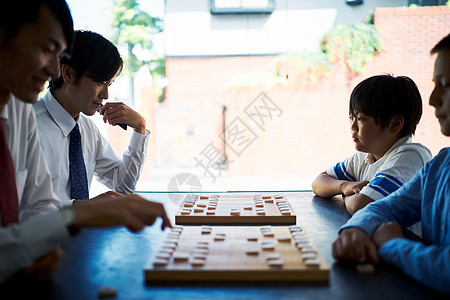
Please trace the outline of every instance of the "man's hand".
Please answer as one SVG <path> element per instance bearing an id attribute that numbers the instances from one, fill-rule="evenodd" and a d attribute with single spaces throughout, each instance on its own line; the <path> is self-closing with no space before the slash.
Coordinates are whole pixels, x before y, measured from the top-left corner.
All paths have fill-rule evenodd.
<path id="1" fill-rule="evenodd" d="M 124 226 L 128 227 L 131 231 L 136 232 L 141 230 L 147 225 L 152 225 L 155 221 L 157 217 L 161 217 L 162 221 L 162 230 L 166 227 L 172 227 L 171 223 L 167 216 L 163 204 L 156 202 L 149 201 L 135 194 L 127 195 L 121 195 L 114 192 L 109 192 L 94 198 L 96 200 L 81 201 L 76 205 L 73 206 L 76 216 L 76 225 L 80 227 L 97 227 Z"/>
<path id="2" fill-rule="evenodd" d="M 350 196 L 356 194 L 358 194 L 364 186 L 365 186 L 370 182 L 368 181 L 354 181 L 356 182 L 350 181 L 346 181 L 342 183 L 341 188 L 341 189 L 343 196 Z"/>
<path id="3" fill-rule="evenodd" d="M 381 225 L 374 233 L 371 238 L 372 242 L 376 245 L 377 248 L 380 248 L 383 244 L 392 239 L 397 238 L 404 238 L 404 236 L 400 227 L 397 222 L 389 222 Z"/>
<path id="4" fill-rule="evenodd" d="M 63 256 L 64 252 L 59 247 L 41 257 L 35 261 L 33 265 L 25 269 L 25 273 L 30 277 L 35 279 L 38 281 L 45 281 L 50 279 L 55 271 L 59 268 L 61 260 Z"/>
<path id="5" fill-rule="evenodd" d="M 145 134 L 146 125 L 146 121 L 140 114 L 129 107 L 125 104 L 121 102 L 109 102 L 101 107 L 100 112 L 103 116 L 103 120 L 105 123 L 107 122 L 112 125 L 115 125 L 119 123 L 125 124 L 133 128 L 137 132 L 141 134 Z"/>
<path id="6" fill-rule="evenodd" d="M 332 245 L 332 254 L 334 258 L 338 260 L 349 261 L 353 262 L 360 263 L 370 262 L 377 265 L 378 261 L 377 249 L 374 243 L 372 242 L 364 231 L 356 227 L 352 227 L 343 230 L 339 236 Z"/>

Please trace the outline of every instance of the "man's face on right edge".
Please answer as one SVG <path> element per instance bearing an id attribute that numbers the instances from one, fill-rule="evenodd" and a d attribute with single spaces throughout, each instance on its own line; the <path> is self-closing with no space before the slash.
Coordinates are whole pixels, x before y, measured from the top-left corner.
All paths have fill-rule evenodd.
<path id="1" fill-rule="evenodd" d="M 6 90 L 13 94 L 22 101 L 32 103 L 36 102 L 39 94 L 43 89 L 46 82 L 52 78 L 57 78 L 60 73 L 59 57 L 66 46 L 65 38 L 62 27 L 58 21 L 45 5 L 41 10 L 39 18 L 36 22 L 26 24 L 22 26 L 16 36 L 3 47 L 0 51 L 1 70 L 0 79 L 1 89 Z"/>
<path id="2" fill-rule="evenodd" d="M 446 136 L 450 136 L 450 49 L 448 49 L 439 51 L 435 62 L 433 76 L 433 80 L 435 84 L 434 90 L 430 96 L 429 104 L 435 108 L 435 115 L 438 119 L 441 128 L 441 132 Z"/>

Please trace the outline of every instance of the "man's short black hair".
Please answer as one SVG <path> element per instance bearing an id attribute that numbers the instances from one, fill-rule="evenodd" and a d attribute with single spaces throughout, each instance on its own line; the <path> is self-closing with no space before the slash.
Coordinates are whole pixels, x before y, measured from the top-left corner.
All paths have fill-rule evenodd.
<path id="1" fill-rule="evenodd" d="M 377 124 L 380 124 L 382 128 L 386 128 L 394 116 L 401 115 L 404 120 L 404 125 L 400 132 L 400 137 L 410 136 L 415 133 L 416 127 L 420 120 L 422 113 L 422 99 L 419 91 L 414 81 L 410 78 L 405 76 L 377 75 L 364 80 L 357 85 L 352 92 L 350 99 L 350 103 L 349 114 L 354 117 L 359 113 L 365 114 L 374 118 Z"/>
<path id="2" fill-rule="evenodd" d="M 61 65 L 65 64 L 71 67 L 75 72 L 75 83 L 79 82 L 82 76 L 86 76 L 96 82 L 103 82 L 111 80 L 115 76 L 119 75 L 123 67 L 123 61 L 116 46 L 101 35 L 97 33 L 89 31 L 84 31 L 76 30 L 70 55 L 63 55 L 60 60 Z M 50 90 L 53 91 L 61 88 L 64 81 L 62 77 L 55 79 L 50 82 Z"/>
<path id="3" fill-rule="evenodd" d="M 65 38 L 67 46 L 69 49 L 72 42 L 73 34 L 73 20 L 69 9 L 65 0 L 10 0 L 6 1 L 2 1 L 0 12 L 0 26 L 5 29 L 5 34 L 3 44 L 6 44 L 13 39 L 24 25 L 38 21 L 43 7 L 46 6 L 61 24 Z"/>
<path id="4" fill-rule="evenodd" d="M 440 41 L 431 49 L 430 53 L 433 54 L 434 54 L 440 51 L 445 50 L 450 50 L 450 34 L 449 34 Z"/>

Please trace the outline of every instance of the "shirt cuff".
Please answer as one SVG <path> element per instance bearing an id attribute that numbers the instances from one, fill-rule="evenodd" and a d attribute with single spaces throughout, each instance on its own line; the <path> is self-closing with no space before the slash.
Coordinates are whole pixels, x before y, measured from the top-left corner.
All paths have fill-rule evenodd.
<path id="1" fill-rule="evenodd" d="M 151 133 L 146 128 L 145 133 L 146 134 L 141 134 L 133 130 L 129 146 L 131 150 L 132 149 L 136 149 L 139 151 L 145 151 L 147 147 L 148 141 Z"/>

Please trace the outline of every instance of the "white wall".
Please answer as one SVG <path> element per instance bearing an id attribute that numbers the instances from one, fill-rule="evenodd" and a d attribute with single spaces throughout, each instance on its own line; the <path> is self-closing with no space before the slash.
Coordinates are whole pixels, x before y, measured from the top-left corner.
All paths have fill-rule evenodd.
<path id="1" fill-rule="evenodd" d="M 165 35 L 167 57 L 186 56 L 256 55 L 263 55 L 305 51 L 313 52 L 318 50 L 320 40 L 324 33 L 337 24 L 352 24 L 360 22 L 376 7 L 397 6 L 407 5 L 407 0 L 365 0 L 363 5 L 355 6 L 348 6 L 344 0 L 277 0 L 275 11 L 271 14 L 250 14 L 210 15 L 210 0 L 166 0 Z"/>

